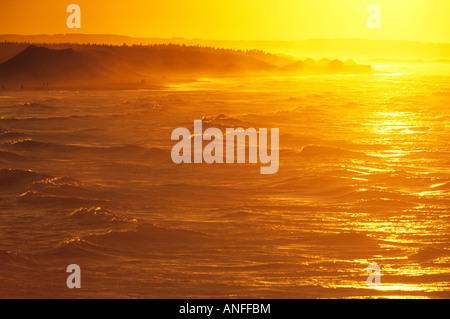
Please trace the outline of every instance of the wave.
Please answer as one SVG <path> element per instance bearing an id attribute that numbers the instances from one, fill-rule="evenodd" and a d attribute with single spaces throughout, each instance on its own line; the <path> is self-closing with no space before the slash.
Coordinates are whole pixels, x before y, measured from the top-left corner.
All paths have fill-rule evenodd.
<path id="1" fill-rule="evenodd" d="M 100 200 L 96 197 L 104 197 L 108 195 L 107 192 L 100 190 L 95 190 L 87 188 L 87 186 L 75 179 L 65 176 L 60 177 L 50 177 L 34 181 L 28 187 L 30 191 L 35 193 L 47 196 L 52 196 L 67 197 L 71 198 L 76 197 L 82 199 L 91 199 Z"/>
<path id="2" fill-rule="evenodd" d="M 175 252 L 172 250 L 187 248 L 192 250 L 192 245 L 207 244 L 211 242 L 211 237 L 204 233 L 180 228 L 170 228 L 148 224 L 139 224 L 134 229 L 118 230 L 112 230 L 102 233 L 95 233 L 84 236 L 77 236 L 63 241 L 49 253 L 59 256 L 65 256 L 75 254 L 78 256 L 99 255 L 119 253 L 123 257 L 124 254 L 134 254 L 142 257 L 142 253 L 156 253 L 158 250 L 160 254 L 166 255 Z"/>
<path id="3" fill-rule="evenodd" d="M 443 150 L 431 149 L 433 150 L 422 150 L 414 152 L 412 152 L 406 155 L 405 158 L 422 159 L 422 158 L 431 159 L 441 160 L 449 157 L 450 153 L 449 151 Z"/>
<path id="4" fill-rule="evenodd" d="M 434 190 L 434 191 L 443 190 L 450 190 L 450 181 L 448 182 L 440 183 L 431 185 L 430 188 Z"/>
<path id="5" fill-rule="evenodd" d="M 245 123 L 241 120 L 235 117 L 230 116 L 225 114 L 217 114 L 219 115 L 209 116 L 204 116 L 202 117 L 203 129 L 209 128 L 211 127 L 218 128 L 224 132 L 225 132 L 226 128 L 241 127 L 245 128 L 250 127 L 252 127 L 252 125 Z M 191 131 L 193 131 L 193 127 L 191 127 Z"/>
<path id="6" fill-rule="evenodd" d="M 378 209 L 382 208 L 383 213 L 390 213 L 397 214 L 399 210 L 407 208 L 412 208 L 417 206 L 417 203 L 412 201 L 408 201 L 408 198 L 403 199 L 387 198 L 380 198 L 374 196 L 359 200 L 356 206 L 358 208 L 367 210 L 376 211 L 374 208 Z"/>
<path id="7" fill-rule="evenodd" d="M 381 249 L 380 246 L 385 242 L 371 237 L 365 234 L 353 232 L 342 232 L 340 233 L 318 234 L 315 233 L 303 236 L 294 240 L 296 242 L 300 242 L 304 245 L 312 246 L 312 249 L 322 251 L 326 251 L 326 255 L 345 259 L 370 258 L 379 253 Z"/>
<path id="8" fill-rule="evenodd" d="M 136 229 L 119 231 L 109 231 L 108 233 L 100 234 L 95 234 L 85 237 L 86 240 L 99 244 L 107 245 L 116 244 L 129 244 L 133 245 L 139 243 L 146 246 L 150 243 L 155 244 L 175 244 L 186 245 L 188 246 L 193 243 L 203 242 L 211 237 L 206 234 L 201 232 L 186 229 L 176 228 L 170 228 L 159 226 L 152 224 L 139 224 Z"/>
<path id="9" fill-rule="evenodd" d="M 23 161 L 27 159 L 27 158 L 17 154 L 13 152 L 3 151 L 0 150 L 0 161 L 13 162 Z"/>
<path id="10" fill-rule="evenodd" d="M 67 196 L 48 194 L 33 190 L 29 190 L 22 194 L 17 197 L 17 202 L 24 204 L 36 206 L 47 206 L 54 207 L 56 206 L 66 208 L 72 208 L 86 206 L 99 206 L 107 204 L 108 202 L 107 200 L 95 199 L 91 199 L 79 197 L 71 196 Z"/>
<path id="11" fill-rule="evenodd" d="M 54 121 L 58 123 L 61 121 L 78 120 L 82 121 L 91 120 L 97 120 L 101 118 L 101 116 L 93 115 L 69 115 L 67 116 L 61 116 L 41 117 L 37 117 L 33 116 L 23 117 L 14 116 L 10 117 L 3 117 L 5 116 L 0 117 L 0 121 L 11 122 L 18 122 L 22 121 L 29 122 L 46 122 Z"/>
<path id="12" fill-rule="evenodd" d="M 300 145 L 306 145 L 315 143 L 317 140 L 316 138 L 309 136 L 296 135 L 289 133 L 284 133 L 280 132 L 279 140 L 283 142 L 283 146 L 291 146 L 297 148 L 299 144 Z M 297 156 L 298 154 L 298 150 L 296 150 Z"/>
<path id="13" fill-rule="evenodd" d="M 333 147 L 318 145 L 310 145 L 303 146 L 300 152 L 300 156 L 311 157 L 317 156 L 336 157 L 348 157 L 353 158 L 357 157 L 362 158 L 360 157 L 366 158 L 371 156 L 364 153 L 355 151 L 350 151 L 345 149 Z"/>
<path id="14" fill-rule="evenodd" d="M 7 268 L 4 266 L 11 266 L 13 270 L 13 271 L 17 271 L 19 269 L 17 268 L 28 267 L 36 264 L 36 261 L 29 257 L 18 251 L 2 250 L 0 248 L 0 263 L 2 266 L 2 268 Z"/>
<path id="15" fill-rule="evenodd" d="M 58 177 L 24 170 L 0 169 L 0 190 L 15 193 L 14 197 L 17 203 L 29 205 L 45 206 L 58 205 L 65 208 L 74 208 L 96 206 L 111 202 L 107 199 L 111 197 L 110 191 L 101 189 L 89 188 L 79 181 L 67 176 Z"/>
<path id="16" fill-rule="evenodd" d="M 31 171 L 20 170 L 10 169 L 0 169 L 0 189 L 6 189 L 10 190 L 17 187 L 22 187 L 28 185 L 34 181 L 50 177 L 48 175 L 36 173 Z"/>
<path id="17" fill-rule="evenodd" d="M 46 143 L 33 140 L 29 139 L 23 139 L 25 140 L 15 141 L 4 143 L 2 145 L 3 148 L 16 150 L 21 151 L 41 149 L 45 149 L 55 151 L 63 151 L 71 147 L 64 145 L 60 144 Z"/>
<path id="18" fill-rule="evenodd" d="M 15 139 L 23 138 L 25 135 L 25 134 L 17 132 L 12 132 L 4 130 L 5 131 L 0 132 L 0 140 Z"/>
<path id="19" fill-rule="evenodd" d="M 231 124 L 242 123 L 242 121 L 234 117 L 233 117 L 222 113 L 214 116 L 204 116 L 202 117 L 202 121 L 205 123 L 222 123 Z"/>
<path id="20" fill-rule="evenodd" d="M 437 92 L 432 92 L 433 97 L 434 96 L 437 96 L 450 97 L 450 95 L 449 91 L 435 91 Z"/>
<path id="21" fill-rule="evenodd" d="M 111 224 L 121 224 L 136 223 L 138 219 L 130 217 L 122 216 L 110 210 L 104 208 L 100 207 L 95 207 L 87 208 L 83 207 L 76 210 L 70 213 L 70 217 L 76 220 L 81 224 L 90 226 L 95 225 L 108 226 Z"/>
<path id="22" fill-rule="evenodd" d="M 429 262 L 442 257 L 450 257 L 450 251 L 447 249 L 442 248 L 442 249 L 438 248 L 428 247 L 420 247 L 418 251 L 408 256 L 408 260 L 409 259 L 416 262 L 422 262 L 427 261 Z"/>
<path id="23" fill-rule="evenodd" d="M 170 158 L 170 153 L 167 151 L 156 147 L 150 148 L 145 148 L 140 146 L 129 144 L 128 145 L 104 147 L 97 147 L 77 145 L 70 145 L 54 143 L 42 142 L 29 139 L 24 139 L 26 140 L 8 142 L 1 144 L 2 148 L 18 151 L 41 151 L 54 153 L 54 155 L 59 154 L 63 156 L 69 152 L 81 153 L 81 154 L 93 156 L 103 156 L 128 159 L 128 158 L 152 160 L 164 160 Z"/>
<path id="24" fill-rule="evenodd" d="M 430 188 L 434 190 L 442 190 L 446 188 L 446 183 L 440 183 L 437 181 L 433 181 L 433 176 L 408 172 L 404 170 L 400 170 L 392 172 L 382 172 L 372 173 L 369 178 L 370 182 L 375 184 L 388 186 L 392 189 L 396 189 L 404 191 L 409 193 L 410 192 L 424 191 Z"/>
<path id="25" fill-rule="evenodd" d="M 275 181 L 271 183 L 270 187 L 277 188 L 284 188 L 288 189 L 295 185 L 295 190 L 299 190 L 302 192 L 306 192 L 311 191 L 320 193 L 320 192 L 329 190 L 329 188 L 336 188 L 345 187 L 349 186 L 348 180 L 331 174 L 326 175 L 308 175 L 301 177 L 288 177 L 279 181 Z M 353 191 L 353 188 L 349 189 Z"/>
<path id="26" fill-rule="evenodd" d="M 96 150 L 110 156 L 112 155 L 117 156 L 122 156 L 127 158 L 129 157 L 147 159 L 161 160 L 170 158 L 170 154 L 168 151 L 155 147 L 150 148 L 146 148 L 135 145 L 124 145 L 122 146 L 118 146 L 99 148 L 93 148 L 93 150 Z"/>
<path id="27" fill-rule="evenodd" d="M 314 241 L 318 243 L 324 243 L 328 245 L 339 246 L 343 245 L 346 246 L 364 246 L 371 245 L 378 246 L 381 241 L 370 237 L 366 235 L 361 233 L 349 232 L 345 232 L 341 233 L 333 234 L 319 235 Z"/>
<path id="28" fill-rule="evenodd" d="M 39 109 L 46 110 L 50 110 L 54 109 L 54 107 L 49 105 L 35 102 L 26 102 L 22 103 L 19 103 L 12 105 L 0 107 L 1 110 L 8 109 L 12 109 L 17 110 L 18 108 L 23 110 L 24 109 L 35 109 L 35 110 Z"/>
<path id="29" fill-rule="evenodd" d="M 90 242 L 79 237 L 73 237 L 61 243 L 56 247 L 49 250 L 42 257 L 61 258 L 63 259 L 68 257 L 87 258 L 97 258 L 100 260 L 105 260 L 106 255 L 113 253 L 113 251 L 106 253 L 103 247 L 94 244 Z"/>
<path id="30" fill-rule="evenodd" d="M 343 104 L 337 106 L 345 109 L 352 109 L 364 107 L 362 104 L 353 102 L 350 102 Z"/>
<path id="31" fill-rule="evenodd" d="M 432 128 L 428 126 L 416 126 L 412 127 L 408 127 L 407 129 L 412 132 L 423 132 L 430 131 Z"/>

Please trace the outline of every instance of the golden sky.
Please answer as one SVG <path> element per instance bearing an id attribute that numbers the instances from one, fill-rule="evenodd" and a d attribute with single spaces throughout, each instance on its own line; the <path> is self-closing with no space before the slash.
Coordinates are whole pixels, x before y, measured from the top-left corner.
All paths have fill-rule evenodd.
<path id="1" fill-rule="evenodd" d="M 312 38 L 357 38 L 422 41 L 450 43 L 450 0 L 127 0 L 2 0 L 0 4 L 0 34 L 50 34 L 65 33 L 116 34 L 137 37 L 179 37 L 226 40 L 300 40 Z M 69 30 L 66 25 L 67 16 L 66 7 L 72 3 L 79 4 L 82 11 L 81 29 Z M 369 15 L 365 10 L 372 2 L 381 6 L 381 29 L 369 29 L 365 23 Z"/>

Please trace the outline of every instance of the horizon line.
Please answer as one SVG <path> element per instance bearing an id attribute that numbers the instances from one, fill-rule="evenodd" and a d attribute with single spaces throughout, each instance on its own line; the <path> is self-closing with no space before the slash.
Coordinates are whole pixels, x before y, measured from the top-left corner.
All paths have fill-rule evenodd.
<path id="1" fill-rule="evenodd" d="M 140 40 L 138 39 L 157 40 L 171 40 L 178 39 L 176 40 L 199 41 L 236 42 L 278 42 L 282 43 L 301 42 L 320 40 L 325 40 L 329 41 L 338 40 L 346 40 L 382 42 L 394 42 L 417 43 L 423 44 L 446 45 L 450 45 L 450 42 L 443 42 L 421 41 L 393 39 L 379 39 L 357 38 L 311 38 L 291 40 L 276 40 L 260 39 L 262 40 L 254 39 L 242 39 L 238 40 L 232 39 L 217 39 L 195 38 L 191 38 L 179 36 L 165 37 L 141 37 L 118 34 L 102 33 L 60 33 L 50 34 L 46 33 L 36 34 L 24 34 L 7 33 L 3 34 L 0 34 L 0 37 L 5 36 L 31 37 L 44 36 L 52 37 L 53 36 L 100 36 L 117 37 Z"/>

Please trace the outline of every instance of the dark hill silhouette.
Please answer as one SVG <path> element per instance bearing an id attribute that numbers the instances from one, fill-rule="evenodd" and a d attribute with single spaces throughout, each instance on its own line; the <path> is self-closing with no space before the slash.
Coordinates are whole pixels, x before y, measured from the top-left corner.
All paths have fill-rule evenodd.
<path id="1" fill-rule="evenodd" d="M 370 72 L 370 66 L 353 65 L 348 67 L 338 60 L 334 60 L 324 65 L 311 62 L 306 63 L 285 57 L 269 54 L 257 50 L 247 51 L 194 46 L 176 45 L 157 45 L 145 46 L 137 45 L 131 46 L 50 44 L 43 47 L 30 45 L 16 55 L 0 65 L 0 85 L 12 86 L 17 85 L 25 85 L 37 88 L 50 81 L 51 87 L 66 86 L 73 86 L 94 87 L 100 85 L 149 83 L 151 86 L 163 79 L 194 79 L 200 77 L 215 77 L 276 74 L 316 74 L 360 72 Z M 1 43 L 0 49 L 8 45 Z"/>
<path id="2" fill-rule="evenodd" d="M 99 66 L 94 66 L 92 62 L 81 53 L 69 48 L 61 50 L 54 50 L 43 47 L 39 47 L 31 45 L 6 62 L 0 65 L 0 80 L 11 82 L 16 82 L 33 83 L 45 81 L 61 81 L 69 83 L 73 83 L 75 79 L 82 80 L 98 77 L 100 70 Z"/>

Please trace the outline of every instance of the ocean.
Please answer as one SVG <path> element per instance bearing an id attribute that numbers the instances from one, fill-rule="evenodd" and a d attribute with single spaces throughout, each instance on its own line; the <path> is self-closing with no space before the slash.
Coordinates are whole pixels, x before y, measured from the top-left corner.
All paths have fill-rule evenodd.
<path id="1" fill-rule="evenodd" d="M 376 75 L 332 75 L 289 77 L 252 77 L 204 79 L 153 90 L 111 90 L 51 91 L 0 91 L 0 298 L 450 298 L 450 292 L 450 66 L 443 64 L 430 66 L 378 66 Z M 171 132 L 178 127 L 187 127 L 192 133 L 194 120 L 202 119 L 205 127 L 279 128 L 280 152 L 278 173 L 270 175 L 260 175 L 260 164 L 174 164 L 171 159 Z M 81 289 L 68 289 L 66 267 L 75 263 L 81 267 Z M 381 283 L 376 287 L 368 287 L 366 268 L 374 263 L 380 267 Z"/>

